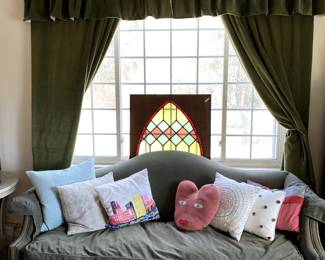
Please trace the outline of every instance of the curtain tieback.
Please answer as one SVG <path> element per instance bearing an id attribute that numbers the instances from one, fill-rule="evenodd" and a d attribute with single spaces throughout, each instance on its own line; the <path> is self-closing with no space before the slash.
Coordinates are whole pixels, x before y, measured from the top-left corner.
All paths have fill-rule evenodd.
<path id="1" fill-rule="evenodd" d="M 297 134 L 298 133 L 303 136 L 306 137 L 308 136 L 307 132 L 305 131 L 300 130 L 296 129 L 287 129 L 286 137 L 288 137 L 294 134 Z"/>

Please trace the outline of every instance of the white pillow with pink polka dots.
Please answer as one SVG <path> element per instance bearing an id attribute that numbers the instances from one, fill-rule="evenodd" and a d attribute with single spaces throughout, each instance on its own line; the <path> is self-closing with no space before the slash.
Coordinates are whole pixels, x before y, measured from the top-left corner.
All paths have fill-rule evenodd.
<path id="1" fill-rule="evenodd" d="M 277 220 L 281 206 L 285 198 L 286 194 L 284 191 L 278 190 L 271 190 L 261 189 L 251 211 L 245 226 L 244 230 L 271 241 L 275 238 L 275 231 Z"/>

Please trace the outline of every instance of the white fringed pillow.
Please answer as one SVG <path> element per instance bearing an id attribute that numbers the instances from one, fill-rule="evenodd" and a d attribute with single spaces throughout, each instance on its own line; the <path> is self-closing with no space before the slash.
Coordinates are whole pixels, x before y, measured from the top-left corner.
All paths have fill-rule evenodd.
<path id="1" fill-rule="evenodd" d="M 240 183 L 234 180 L 227 178 L 220 174 L 216 172 L 216 178 L 214 184 L 220 189 L 221 197 L 220 206 L 218 212 L 213 220 L 210 225 L 217 229 L 228 233 L 234 238 L 239 241 L 244 230 L 245 225 L 259 192 L 260 188 L 249 185 L 245 183 Z"/>
<path id="2" fill-rule="evenodd" d="M 112 171 L 102 177 L 90 180 L 57 187 L 57 188 L 61 202 L 64 218 L 68 225 L 68 235 L 98 230 L 105 228 L 107 218 L 105 212 L 100 203 L 99 198 L 95 189 L 96 186 L 114 182 L 113 175 Z"/>
<path id="3" fill-rule="evenodd" d="M 261 189 L 247 220 L 245 227 L 245 231 L 247 231 L 263 238 L 271 241 L 274 239 L 275 235 L 276 224 L 281 207 L 286 195 L 286 192 L 279 190 L 271 190 Z"/>

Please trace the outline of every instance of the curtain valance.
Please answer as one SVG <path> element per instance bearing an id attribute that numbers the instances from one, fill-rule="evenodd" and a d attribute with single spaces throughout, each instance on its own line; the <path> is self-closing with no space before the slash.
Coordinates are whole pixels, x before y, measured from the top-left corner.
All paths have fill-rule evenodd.
<path id="1" fill-rule="evenodd" d="M 205 15 L 215 16 L 219 15 L 228 14 L 238 16 L 269 15 L 281 15 L 286 16 L 295 14 L 308 15 L 310 16 L 315 15 L 325 14 L 325 0 L 25 0 L 24 20 L 40 21 L 63 20 L 85 19 L 90 20 L 99 20 L 107 18 L 120 18 L 126 20 L 132 20 L 143 19 L 148 16 L 152 16 L 156 18 L 182 18 L 199 17 Z"/>

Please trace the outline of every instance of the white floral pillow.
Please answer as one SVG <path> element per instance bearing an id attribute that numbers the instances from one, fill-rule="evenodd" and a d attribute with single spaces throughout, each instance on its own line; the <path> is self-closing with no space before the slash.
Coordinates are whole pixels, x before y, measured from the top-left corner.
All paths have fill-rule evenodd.
<path id="1" fill-rule="evenodd" d="M 263 238 L 271 241 L 274 239 L 275 235 L 276 224 L 281 207 L 286 195 L 286 191 L 276 190 L 271 190 L 261 189 L 252 209 L 250 213 L 249 217 L 245 226 L 245 231 L 247 231 Z"/>
<path id="2" fill-rule="evenodd" d="M 260 188 L 255 187 L 244 183 L 240 183 L 234 180 L 225 177 L 217 172 L 216 177 L 214 184 L 219 187 L 221 194 L 221 198 L 219 210 L 210 225 L 211 225 L 215 228 L 228 233 L 234 238 L 239 241 L 244 230 L 245 225 L 258 194 Z"/>
<path id="3" fill-rule="evenodd" d="M 101 203 L 105 209 L 108 216 L 108 222 L 106 227 L 113 229 L 137 223 L 150 221 L 159 218 L 159 213 L 151 192 L 147 169 L 145 169 L 124 179 L 96 187 L 96 190 L 99 196 Z"/>
<path id="4" fill-rule="evenodd" d="M 106 220 L 107 218 L 105 212 L 100 203 L 95 188 L 96 186 L 106 184 L 114 181 L 112 171 L 104 176 L 94 179 L 90 180 L 57 187 L 57 188 L 61 202 L 61 206 L 63 211 L 64 218 L 68 225 L 68 235 L 98 230 L 105 228 Z"/>

